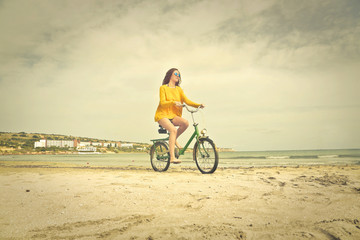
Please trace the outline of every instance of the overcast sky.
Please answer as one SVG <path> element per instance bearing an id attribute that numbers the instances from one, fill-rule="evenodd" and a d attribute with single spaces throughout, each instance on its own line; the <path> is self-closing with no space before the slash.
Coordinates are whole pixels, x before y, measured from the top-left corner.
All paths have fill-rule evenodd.
<path id="1" fill-rule="evenodd" d="M 360 148 L 360 0 L 345 0 L 273 1 L 269 0 L 169 1 L 72 0 L 66 1 L 2 0 L 0 4 L 0 131 L 12 132 L 51 133 L 115 140 L 123 140 L 150 143 L 149 139 L 158 137 L 154 116 L 159 100 L 159 88 L 167 70 L 173 67 L 178 68 L 182 75 L 182 87 L 189 99 L 207 106 L 196 118 L 219 147 L 231 147 L 238 150 L 322 149 L 335 148 Z M 184 137 L 179 139 L 183 145 L 192 130 L 191 125 Z M 185 112 L 183 116 L 191 121 L 191 116 Z"/>

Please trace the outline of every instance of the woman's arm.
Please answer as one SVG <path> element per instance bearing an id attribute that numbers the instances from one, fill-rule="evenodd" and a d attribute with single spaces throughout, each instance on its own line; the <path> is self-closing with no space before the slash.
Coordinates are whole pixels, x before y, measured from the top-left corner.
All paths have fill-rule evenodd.
<path id="1" fill-rule="evenodd" d="M 180 89 L 181 97 L 184 103 L 188 105 L 196 108 L 202 105 L 203 104 L 199 104 L 192 101 L 188 99 L 181 88 Z"/>

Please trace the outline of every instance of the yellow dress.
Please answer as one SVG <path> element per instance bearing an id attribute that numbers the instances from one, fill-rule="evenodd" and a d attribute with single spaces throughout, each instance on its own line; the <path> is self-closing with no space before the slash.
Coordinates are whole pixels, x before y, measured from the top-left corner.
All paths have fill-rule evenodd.
<path id="1" fill-rule="evenodd" d="M 195 103 L 188 99 L 185 95 L 182 89 L 178 86 L 177 85 L 174 89 L 166 85 L 162 85 L 160 88 L 160 100 L 155 116 L 155 121 L 157 122 L 163 118 L 173 119 L 176 116 L 182 117 L 182 108 L 179 108 L 175 106 L 175 102 L 180 102 L 196 108 L 200 106 L 200 104 Z"/>

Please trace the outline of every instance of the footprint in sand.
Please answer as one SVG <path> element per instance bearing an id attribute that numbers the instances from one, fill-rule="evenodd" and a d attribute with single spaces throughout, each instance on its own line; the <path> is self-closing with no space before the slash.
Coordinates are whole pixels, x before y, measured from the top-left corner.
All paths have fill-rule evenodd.
<path id="1" fill-rule="evenodd" d="M 67 223 L 60 225 L 49 226 L 41 229 L 35 229 L 29 232 L 27 238 L 38 239 L 72 239 L 95 238 L 111 238 L 118 237 L 122 235 L 126 232 L 139 225 L 144 224 L 151 222 L 154 218 L 153 216 L 141 215 L 130 215 L 130 216 L 111 218 L 107 218 L 95 220 L 81 221 L 77 222 Z"/>

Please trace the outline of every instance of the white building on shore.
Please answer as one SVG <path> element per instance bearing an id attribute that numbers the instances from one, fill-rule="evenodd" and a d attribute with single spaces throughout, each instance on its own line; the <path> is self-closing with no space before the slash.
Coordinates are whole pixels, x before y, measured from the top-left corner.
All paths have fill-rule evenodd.
<path id="1" fill-rule="evenodd" d="M 42 147 L 44 148 L 51 147 L 70 148 L 84 148 L 92 146 L 95 147 L 114 147 L 114 148 L 122 146 L 123 147 L 131 147 L 134 145 L 132 144 L 125 144 L 121 145 L 120 142 L 78 142 L 78 140 L 52 140 L 42 139 L 39 141 L 34 143 L 34 148 Z"/>
<path id="2" fill-rule="evenodd" d="M 121 147 L 128 148 L 132 148 L 133 146 L 133 144 L 132 143 L 129 143 L 125 144 L 121 144 Z"/>
<path id="3" fill-rule="evenodd" d="M 107 143 L 103 143 L 103 147 L 118 147 L 118 144 L 117 143 L 113 143 L 109 142 Z"/>
<path id="4" fill-rule="evenodd" d="M 51 140 L 43 139 L 39 141 L 34 143 L 34 146 L 35 148 L 40 147 L 52 147 L 69 148 L 74 148 L 76 145 L 76 140 Z"/>
<path id="5" fill-rule="evenodd" d="M 46 140 L 44 139 L 40 140 L 39 142 L 35 142 L 34 144 L 34 148 L 40 147 L 44 147 L 45 149 L 46 145 Z"/>
<path id="6" fill-rule="evenodd" d="M 91 142 L 81 142 L 77 145 L 81 147 L 91 146 Z"/>

